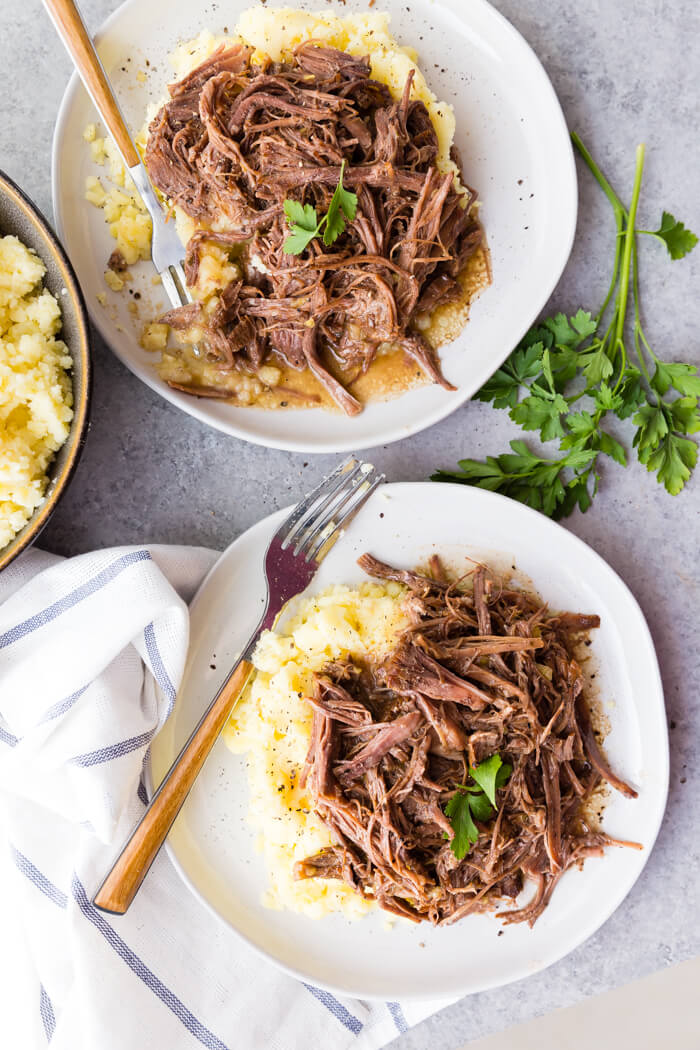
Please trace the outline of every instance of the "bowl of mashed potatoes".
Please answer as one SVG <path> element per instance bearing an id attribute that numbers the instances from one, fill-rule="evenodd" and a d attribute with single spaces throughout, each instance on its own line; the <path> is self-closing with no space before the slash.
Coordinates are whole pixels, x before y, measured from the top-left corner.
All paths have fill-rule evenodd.
<path id="1" fill-rule="evenodd" d="M 0 571 L 37 538 L 69 483 L 80 456 L 88 428 L 91 374 L 89 329 L 83 297 L 69 261 L 45 219 L 12 180 L 0 172 Z"/>

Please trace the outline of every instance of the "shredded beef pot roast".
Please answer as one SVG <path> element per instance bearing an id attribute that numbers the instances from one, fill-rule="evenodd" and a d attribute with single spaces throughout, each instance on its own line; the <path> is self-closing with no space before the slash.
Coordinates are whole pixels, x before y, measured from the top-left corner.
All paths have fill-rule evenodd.
<path id="1" fill-rule="evenodd" d="M 333 664 L 315 678 L 315 694 L 304 699 L 313 707 L 312 739 L 300 782 L 308 788 L 317 814 L 331 831 L 335 844 L 296 865 L 295 877 L 340 878 L 390 912 L 442 926 L 516 898 L 528 882 L 535 890 L 526 906 L 501 912 L 506 922 L 535 922 L 546 906 L 563 872 L 592 856 L 602 856 L 605 846 L 634 846 L 592 828 L 585 818 L 585 806 L 602 780 L 630 798 L 637 793 L 610 770 L 597 744 L 583 692 L 583 675 L 571 649 L 576 636 L 600 624 L 597 616 L 549 613 L 537 598 L 495 582 L 481 566 L 474 574 L 472 592 L 448 581 L 437 558 L 432 559 L 432 578 L 394 569 L 365 554 L 359 563 L 370 576 L 399 581 L 408 587 L 412 623 L 389 658 L 375 671 L 352 663 Z M 513 768 L 506 784 L 497 790 L 497 808 L 488 822 L 477 822 L 478 840 L 460 861 L 451 848 L 453 829 L 444 807 L 468 777 L 468 771 L 496 753 Z"/>
<path id="2" fill-rule="evenodd" d="M 250 65 L 252 50 L 241 46 L 219 49 L 189 75 L 169 88 L 171 98 L 150 125 L 145 161 L 155 186 L 201 226 L 186 248 L 186 275 L 190 286 L 196 282 L 201 245 L 206 241 L 240 250 L 244 278 L 228 285 L 211 317 L 196 305 L 169 312 L 164 319 L 177 330 L 197 325 L 203 332 L 209 358 L 223 370 L 238 369 L 253 373 L 274 354 L 295 370 L 310 369 L 343 411 L 355 415 L 362 407 L 343 384 L 365 372 L 383 344 L 402 348 L 432 380 L 451 390 L 430 347 L 413 326 L 416 317 L 462 294 L 457 278 L 483 238 L 475 213 L 475 193 L 457 194 L 452 173 L 440 173 L 436 166 L 438 140 L 424 103 L 410 98 L 412 75 L 408 77 L 401 101 L 394 101 L 385 85 L 371 78 L 369 60 L 308 43 L 298 46 L 290 62 Z M 301 256 L 284 254 L 283 244 L 290 230 L 282 207 L 286 197 L 315 207 L 319 216 L 326 213 L 345 160 L 344 186 L 358 195 L 357 216 L 330 248 L 317 237 Z"/>

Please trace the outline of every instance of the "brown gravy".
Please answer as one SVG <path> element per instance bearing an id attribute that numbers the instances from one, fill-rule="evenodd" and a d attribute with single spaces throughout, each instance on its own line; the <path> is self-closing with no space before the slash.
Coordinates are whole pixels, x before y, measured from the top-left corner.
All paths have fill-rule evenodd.
<path id="1" fill-rule="evenodd" d="M 263 368 L 263 377 L 271 366 L 280 374 L 269 381 L 235 370 L 223 371 L 214 364 L 194 356 L 188 344 L 180 343 L 164 351 L 157 367 L 162 379 L 176 383 L 230 390 L 230 401 L 238 405 L 245 405 L 272 410 L 318 407 L 337 412 L 341 411 L 325 389 L 307 368 L 298 372 L 272 353 Z M 429 379 L 415 362 L 401 349 L 378 354 L 363 375 L 355 376 L 356 371 L 346 372 L 330 359 L 323 362 L 362 404 L 393 399 L 408 390 L 428 383 Z M 488 250 L 480 246 L 458 278 L 463 291 L 459 299 L 436 308 L 420 331 L 430 345 L 436 350 L 457 337 L 468 321 L 470 305 L 491 280 Z"/>

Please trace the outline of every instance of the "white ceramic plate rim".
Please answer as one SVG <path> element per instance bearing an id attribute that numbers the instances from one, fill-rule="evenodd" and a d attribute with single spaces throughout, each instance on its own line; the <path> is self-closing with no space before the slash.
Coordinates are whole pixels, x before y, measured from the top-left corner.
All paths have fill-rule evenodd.
<path id="1" fill-rule="evenodd" d="M 415 434 L 443 420 L 468 400 L 498 368 L 533 323 L 556 287 L 570 255 L 576 230 L 578 203 L 576 168 L 567 125 L 556 93 L 540 60 L 522 35 L 504 16 L 485 0 L 469 0 L 471 7 L 488 13 L 499 25 L 502 33 L 521 48 L 523 56 L 531 65 L 532 76 L 539 81 L 538 87 L 551 108 L 549 116 L 550 131 L 558 140 L 561 151 L 562 183 L 557 189 L 556 209 L 559 215 L 557 242 L 550 254 L 550 267 L 540 285 L 540 294 L 532 297 L 529 314 L 513 335 L 512 345 L 503 345 L 495 351 L 492 360 L 471 374 L 468 380 L 431 410 L 417 413 L 411 421 L 376 428 L 376 432 L 362 438 L 345 437 L 328 440 L 297 440 L 294 436 L 294 412 L 289 413 L 289 433 L 283 438 L 258 432 L 231 419 L 211 415 L 204 404 L 167 386 L 158 376 L 155 369 L 144 364 L 113 341 L 114 331 L 106 312 L 88 298 L 87 306 L 92 321 L 107 344 L 127 368 L 154 391 L 198 420 L 230 435 L 267 447 L 313 454 L 349 452 L 392 443 Z M 60 187 L 60 151 L 70 111 L 81 85 L 79 75 L 74 71 L 66 88 L 58 112 L 52 144 L 52 197 L 56 225 L 61 241 L 67 241 Z M 104 21 L 94 37 L 98 45 L 127 8 L 141 4 L 143 0 L 126 0 Z M 468 16 L 458 8 L 461 18 Z"/>
<path id="2" fill-rule="evenodd" d="M 582 922 L 576 934 L 548 953 L 544 953 L 535 969 L 524 964 L 512 966 L 504 976 L 485 980 L 471 978 L 459 994 L 470 994 L 488 990 L 532 976 L 564 958 L 594 934 L 613 914 L 633 888 L 649 859 L 665 812 L 669 779 L 669 747 L 662 682 L 652 638 L 642 610 L 634 596 L 622 579 L 602 557 L 579 538 L 535 511 L 495 493 L 456 485 L 440 485 L 440 490 L 451 489 L 457 499 L 466 497 L 477 506 L 490 504 L 500 506 L 503 516 L 515 513 L 525 525 L 542 533 L 545 542 L 547 534 L 566 532 L 572 551 L 580 551 L 595 564 L 600 576 L 616 588 L 625 599 L 634 618 L 635 643 L 647 651 L 652 669 L 648 692 L 653 699 L 652 714 L 656 724 L 656 760 L 659 786 L 653 801 L 653 812 L 640 865 L 632 877 L 618 883 L 616 891 L 610 894 L 604 906 L 592 908 L 590 921 Z M 435 993 L 414 994 L 398 990 L 396 995 L 378 994 L 369 987 L 347 987 L 323 980 L 319 975 L 285 963 L 259 945 L 219 912 L 189 875 L 170 841 L 166 840 L 165 848 L 182 881 L 206 908 L 260 955 L 289 975 L 303 981 L 308 981 L 335 994 L 370 1000 L 402 999 L 406 1001 L 436 1000 Z M 261 559 L 269 539 L 291 508 L 286 508 L 267 516 L 236 539 L 222 554 L 203 580 L 191 604 L 192 615 L 199 615 L 200 607 L 206 604 L 209 587 L 221 570 L 222 562 L 247 540 L 253 538 L 260 548 Z M 433 483 L 398 483 L 385 486 L 386 491 L 411 489 L 415 491 L 417 507 L 421 504 L 419 489 L 434 492 Z M 153 791 L 152 759 L 150 754 L 145 776 L 150 797 Z M 274 922 L 274 911 L 269 914 Z"/>

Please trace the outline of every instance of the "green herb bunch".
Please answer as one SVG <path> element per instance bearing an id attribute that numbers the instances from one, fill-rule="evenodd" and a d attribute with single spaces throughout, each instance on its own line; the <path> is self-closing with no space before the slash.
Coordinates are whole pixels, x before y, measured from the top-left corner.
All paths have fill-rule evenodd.
<path id="1" fill-rule="evenodd" d="M 600 457 L 605 455 L 625 467 L 628 454 L 624 446 L 603 426 L 609 416 L 632 421 L 635 428 L 632 443 L 639 459 L 672 496 L 681 492 L 697 462 L 697 446 L 689 436 L 700 431 L 700 378 L 694 365 L 662 362 L 648 342 L 640 318 L 638 235 L 648 235 L 664 243 L 672 260 L 681 259 L 695 247 L 699 238 L 665 210 L 657 230 L 638 230 L 636 222 L 644 162 L 644 145 L 637 146 L 635 175 L 629 207 L 625 207 L 575 132 L 571 139 L 611 204 L 616 224 L 615 254 L 610 287 L 597 315 L 580 308 L 572 317 L 560 313 L 542 320 L 529 331 L 504 364 L 479 391 L 476 398 L 508 411 L 512 420 L 526 431 L 537 431 L 542 442 L 557 442 L 558 454 L 554 459 L 537 456 L 520 439 L 510 442 L 511 452 L 483 460 L 461 459 L 458 471 L 438 471 L 432 480 L 464 483 L 500 492 L 557 519 L 569 515 L 577 505 L 584 512 L 598 490 Z"/>

